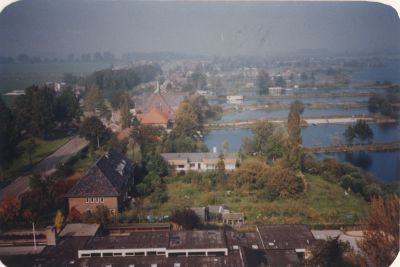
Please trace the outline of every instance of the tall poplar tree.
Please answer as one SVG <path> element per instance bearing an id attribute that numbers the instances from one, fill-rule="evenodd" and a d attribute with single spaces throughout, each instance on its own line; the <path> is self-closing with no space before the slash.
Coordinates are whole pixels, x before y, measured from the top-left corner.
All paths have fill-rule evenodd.
<path id="1" fill-rule="evenodd" d="M 126 92 L 121 96 L 120 111 L 121 121 L 121 125 L 122 129 L 129 128 L 131 123 L 132 118 L 132 114 L 130 112 L 129 98 L 129 94 Z"/>
<path id="2" fill-rule="evenodd" d="M 301 119 L 300 115 L 304 110 L 302 103 L 298 101 L 291 104 L 290 111 L 288 115 L 288 120 L 287 124 L 288 132 L 288 136 L 285 143 L 285 161 L 288 166 L 296 170 L 300 169 L 302 150 L 301 125 Z"/>

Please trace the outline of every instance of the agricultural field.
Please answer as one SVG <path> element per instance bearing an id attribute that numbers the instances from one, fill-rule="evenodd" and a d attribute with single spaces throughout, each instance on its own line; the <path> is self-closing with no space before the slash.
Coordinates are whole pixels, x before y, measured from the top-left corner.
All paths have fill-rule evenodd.
<path id="1" fill-rule="evenodd" d="M 98 70 L 110 67 L 110 64 L 102 63 L 78 63 L 55 62 L 53 63 L 31 63 L 33 64 L 24 63 L 0 64 L 0 94 L 14 90 L 21 90 L 33 84 L 43 84 L 50 81 L 61 81 L 64 73 L 71 73 L 79 76 L 86 75 Z"/>

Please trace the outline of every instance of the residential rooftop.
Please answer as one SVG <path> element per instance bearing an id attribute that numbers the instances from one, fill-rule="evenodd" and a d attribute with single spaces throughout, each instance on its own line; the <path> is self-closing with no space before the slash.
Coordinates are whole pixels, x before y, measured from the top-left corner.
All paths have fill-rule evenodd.
<path id="1" fill-rule="evenodd" d="M 132 161 L 126 158 L 121 153 L 111 150 L 96 161 L 70 190 L 66 195 L 68 197 L 82 197 L 103 196 L 108 197 L 115 196 L 119 196 L 121 192 L 128 182 L 132 175 L 134 166 Z"/>

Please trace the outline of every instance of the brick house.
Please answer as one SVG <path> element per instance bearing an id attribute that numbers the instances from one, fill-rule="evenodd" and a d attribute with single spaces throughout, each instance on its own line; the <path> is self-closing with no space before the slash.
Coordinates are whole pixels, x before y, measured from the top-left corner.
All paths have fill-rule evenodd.
<path id="1" fill-rule="evenodd" d="M 121 210 L 123 204 L 127 199 L 128 195 L 128 191 L 134 183 L 134 179 L 133 175 L 134 167 L 133 162 L 126 158 L 121 153 L 111 150 L 97 160 L 66 194 L 68 201 L 70 212 L 73 208 L 82 213 L 95 210 L 97 206 L 102 205 L 108 207 L 113 214 Z"/>

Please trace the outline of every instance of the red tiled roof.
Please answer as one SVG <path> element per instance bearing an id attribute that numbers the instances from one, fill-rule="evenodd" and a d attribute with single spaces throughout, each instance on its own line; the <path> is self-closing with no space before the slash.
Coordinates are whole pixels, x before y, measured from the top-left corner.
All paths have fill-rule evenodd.
<path id="1" fill-rule="evenodd" d="M 124 129 L 118 133 L 117 138 L 118 140 L 122 140 L 128 138 L 131 132 L 132 128 L 126 128 Z"/>
<path id="2" fill-rule="evenodd" d="M 168 122 L 168 115 L 156 108 L 154 108 L 149 111 L 149 112 L 141 114 L 138 114 L 138 118 L 141 122 L 143 124 L 167 124 Z"/>

